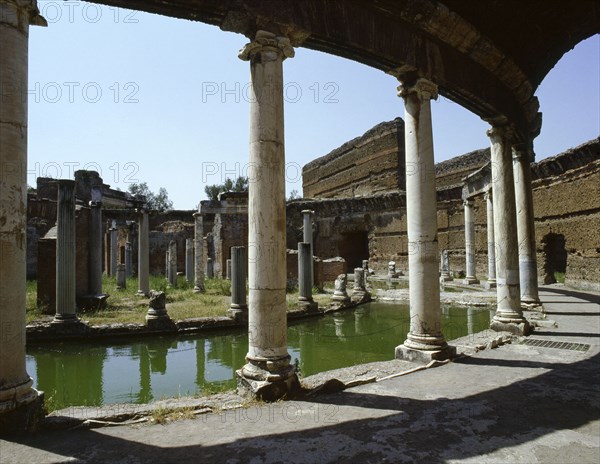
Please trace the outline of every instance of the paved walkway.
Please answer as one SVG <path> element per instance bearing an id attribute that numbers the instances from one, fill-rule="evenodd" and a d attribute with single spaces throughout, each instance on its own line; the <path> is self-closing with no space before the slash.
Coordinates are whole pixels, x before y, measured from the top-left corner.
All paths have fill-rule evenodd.
<path id="1" fill-rule="evenodd" d="M 559 286 L 542 288 L 541 294 L 549 318 L 558 321 L 558 328 L 541 328 L 529 339 L 569 341 L 591 345 L 587 351 L 538 347 L 515 343 L 481 351 L 441 367 L 354 388 L 338 393 L 319 396 L 314 402 L 298 401 L 255 406 L 162 425 L 123 426 L 90 430 L 59 431 L 0 441 L 0 463 L 39 463 L 62 462 L 93 463 L 196 463 L 210 462 L 239 463 L 322 463 L 329 462 L 456 463 L 600 463 L 600 295 L 571 291 Z"/>

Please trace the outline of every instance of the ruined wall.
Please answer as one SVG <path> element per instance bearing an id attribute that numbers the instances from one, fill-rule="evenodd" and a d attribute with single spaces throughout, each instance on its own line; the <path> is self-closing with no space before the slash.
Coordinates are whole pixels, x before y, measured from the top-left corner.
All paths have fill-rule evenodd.
<path id="1" fill-rule="evenodd" d="M 392 121 L 381 123 L 369 130 L 365 134 L 350 141 L 323 157 L 316 159 L 303 167 L 303 197 L 310 198 L 356 197 L 382 192 L 404 190 L 404 124 L 401 118 L 397 118 Z"/>

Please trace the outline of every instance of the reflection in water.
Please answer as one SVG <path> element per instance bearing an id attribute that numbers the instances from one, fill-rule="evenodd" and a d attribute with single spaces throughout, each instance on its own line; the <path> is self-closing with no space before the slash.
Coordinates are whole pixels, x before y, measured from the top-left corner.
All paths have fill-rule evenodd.
<path id="1" fill-rule="evenodd" d="M 66 343 L 28 347 L 27 366 L 28 372 L 35 372 L 35 385 L 53 399 L 50 406 L 56 408 L 72 405 L 96 405 L 118 403 L 145 403 L 162 398 L 235 388 L 235 370 L 244 365 L 248 342 L 247 334 L 237 332 L 175 337 L 171 336 L 137 339 L 124 344 L 108 343 Z M 395 347 L 404 341 L 409 328 L 409 310 L 407 305 L 398 305 L 371 303 L 354 310 L 294 323 L 288 329 L 288 348 L 293 361 L 299 368 L 303 376 L 356 364 L 392 359 Z M 449 340 L 486 329 L 489 325 L 489 310 L 454 308 L 444 306 L 441 329 Z"/>

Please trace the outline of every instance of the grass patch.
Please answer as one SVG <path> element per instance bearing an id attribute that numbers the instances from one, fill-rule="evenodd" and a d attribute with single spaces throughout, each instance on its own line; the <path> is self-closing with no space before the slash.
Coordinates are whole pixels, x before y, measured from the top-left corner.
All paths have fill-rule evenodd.
<path id="1" fill-rule="evenodd" d="M 554 276 L 557 283 L 559 283 L 564 284 L 565 280 L 565 273 L 563 272 L 554 272 Z"/>

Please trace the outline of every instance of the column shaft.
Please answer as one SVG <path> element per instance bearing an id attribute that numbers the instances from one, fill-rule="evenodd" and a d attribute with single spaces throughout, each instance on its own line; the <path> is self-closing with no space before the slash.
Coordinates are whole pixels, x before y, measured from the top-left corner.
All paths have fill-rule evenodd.
<path id="1" fill-rule="evenodd" d="M 493 196 L 490 188 L 485 194 L 487 218 L 487 228 L 486 226 L 487 234 L 488 258 L 488 273 L 487 288 L 495 288 L 496 284 L 496 270 L 495 247 L 494 229 Z"/>
<path id="2" fill-rule="evenodd" d="M 311 292 L 314 285 L 314 270 L 313 257 L 314 253 L 313 234 L 313 219 L 314 211 L 310 210 L 302 210 L 303 218 L 303 242 L 309 243 L 310 247 L 310 266 L 309 273 L 310 271 L 310 276 Z"/>
<path id="3" fill-rule="evenodd" d="M 203 228 L 203 217 L 201 213 L 194 213 L 195 224 L 194 247 L 194 292 L 202 293 L 205 291 L 204 280 L 205 276 L 204 271 L 204 251 Z"/>
<path id="4" fill-rule="evenodd" d="M 168 255 L 168 276 L 169 284 L 173 287 L 177 287 L 177 266 L 178 262 L 177 253 L 177 245 L 175 240 L 171 240 L 169 244 Z"/>
<path id="5" fill-rule="evenodd" d="M 58 180 L 57 217 L 56 260 L 56 312 L 53 323 L 60 323 L 77 321 L 76 312 L 76 233 L 75 210 L 75 181 L 69 180 Z"/>
<path id="6" fill-rule="evenodd" d="M 409 290 L 410 308 L 410 331 L 404 344 L 396 348 L 396 357 L 409 359 L 446 358 L 452 355 L 441 331 L 440 291 L 438 277 L 437 204 L 430 100 L 437 97 L 437 86 L 423 79 L 419 79 L 415 82 L 403 82 L 398 89 L 405 102 L 406 183 L 408 244 Z"/>
<path id="7" fill-rule="evenodd" d="M 516 226 L 515 195 L 512 164 L 511 145 L 511 131 L 506 125 L 495 126 L 487 132 L 491 140 L 491 152 L 492 184 L 494 200 L 494 222 L 497 292 L 497 310 L 490 327 L 496 330 L 508 330 L 515 333 L 525 333 L 529 331 L 529 325 L 523 317 L 520 306 L 519 272 L 518 265 L 518 248 Z"/>
<path id="8" fill-rule="evenodd" d="M 98 295 L 102 294 L 102 231 L 103 227 L 102 220 L 102 208 L 100 202 L 90 201 L 90 226 L 89 249 L 89 291 L 90 295 Z"/>
<path id="9" fill-rule="evenodd" d="M 110 229 L 110 276 L 116 276 L 116 270 L 118 262 L 118 250 L 117 235 L 118 231 L 117 230 L 115 221 L 114 220 Z"/>
<path id="10" fill-rule="evenodd" d="M 149 237 L 148 212 L 144 210 L 138 210 L 139 215 L 138 218 L 138 281 L 138 295 L 148 296 L 150 293 L 150 254 Z"/>
<path id="11" fill-rule="evenodd" d="M 239 388 L 248 393 L 268 399 L 278 398 L 297 387 L 298 381 L 287 350 L 286 257 L 285 157 L 284 152 L 283 75 L 282 62 L 285 56 L 293 56 L 293 50 L 288 39 L 260 30 L 255 39 L 240 52 L 240 58 L 250 61 L 251 79 L 250 123 L 249 204 L 248 208 L 249 224 L 249 350 L 246 358 L 248 362 L 238 373 Z M 261 394 L 261 389 L 253 381 L 265 382 L 265 392 Z"/>
<path id="12" fill-rule="evenodd" d="M 28 413 L 27 409 L 38 404 L 38 392 L 31 388 L 32 380 L 26 371 L 25 362 L 26 239 L 27 181 L 27 114 L 28 58 L 28 43 L 29 25 L 37 14 L 36 1 L 8 2 L 0 0 L 0 86 L 2 93 L 0 108 L 0 163 L 2 174 L 0 187 L 0 293 L 0 434 L 30 427 L 36 415 Z"/>
<path id="13" fill-rule="evenodd" d="M 311 264 L 312 260 L 311 251 L 311 243 L 301 242 L 298 245 L 298 278 L 299 298 L 299 302 L 307 302 L 309 303 L 313 301 L 312 294 L 312 284 L 311 279 L 312 275 L 311 270 Z"/>
<path id="14" fill-rule="evenodd" d="M 186 239 L 186 260 L 185 264 L 186 280 L 189 282 L 194 282 L 194 241 L 191 239 Z"/>
<path id="15" fill-rule="evenodd" d="M 236 319 L 242 315 L 244 319 L 247 319 L 246 285 L 246 268 L 247 264 L 245 247 L 241 246 L 231 247 L 231 302 L 229 314 Z"/>
<path id="16" fill-rule="evenodd" d="M 473 201 L 468 199 L 463 202 L 464 204 L 465 239 L 466 272 L 466 276 L 463 283 L 468 285 L 480 283 L 476 276 L 475 245 L 475 229 L 473 209 Z"/>
<path id="17" fill-rule="evenodd" d="M 520 284 L 521 294 L 521 302 L 528 305 L 540 306 L 538 286 L 535 228 L 534 219 L 530 161 L 530 150 L 522 146 L 515 146 L 513 150 L 513 163 L 515 182 L 515 196 L 517 216 L 517 224 Z"/>

